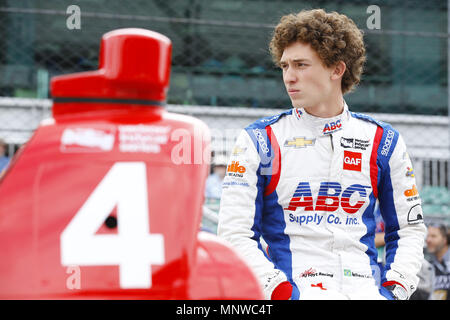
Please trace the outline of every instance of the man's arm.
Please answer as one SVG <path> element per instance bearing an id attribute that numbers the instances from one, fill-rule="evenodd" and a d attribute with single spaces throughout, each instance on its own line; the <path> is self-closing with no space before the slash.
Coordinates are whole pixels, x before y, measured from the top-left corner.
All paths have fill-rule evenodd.
<path id="1" fill-rule="evenodd" d="M 254 143 L 247 132 L 243 130 L 238 138 L 228 165 L 226 176 L 224 180 L 220 208 L 218 230 L 218 235 L 229 241 L 234 248 L 240 253 L 253 270 L 261 282 L 266 299 L 277 298 L 289 298 L 292 290 L 285 274 L 276 268 L 262 248 L 260 243 L 263 206 L 264 182 L 264 177 L 261 173 L 261 158 Z"/>
<path id="2" fill-rule="evenodd" d="M 426 229 L 423 222 L 423 215 L 415 178 L 412 169 L 411 161 L 406 151 L 406 146 L 401 136 L 393 130 L 388 130 L 396 133 L 386 139 L 391 139 L 392 144 L 381 141 L 379 159 L 382 163 L 382 168 L 379 186 L 379 198 L 381 211 L 385 224 L 386 260 L 385 274 L 382 280 L 383 286 L 387 287 L 393 285 L 400 286 L 405 289 L 409 298 L 416 289 L 419 279 L 417 275 L 420 271 L 423 259 L 423 248 Z"/>

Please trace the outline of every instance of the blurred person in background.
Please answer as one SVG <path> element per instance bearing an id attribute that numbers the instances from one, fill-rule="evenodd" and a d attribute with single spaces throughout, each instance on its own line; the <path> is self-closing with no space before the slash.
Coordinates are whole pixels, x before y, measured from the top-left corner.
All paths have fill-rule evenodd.
<path id="1" fill-rule="evenodd" d="M 434 273 L 434 269 L 433 265 L 424 258 L 423 260 L 422 267 L 418 275 L 419 279 L 417 290 L 413 294 L 409 300 L 430 300 L 431 296 L 433 284 Z"/>
<path id="2" fill-rule="evenodd" d="M 351 19 L 341 14 L 317 9 L 284 16 L 274 30 L 270 50 L 275 63 L 280 67 L 283 81 L 293 107 L 279 114 L 258 120 L 242 130 L 234 148 L 241 151 L 232 154 L 223 186 L 219 217 L 218 234 L 232 244 L 246 259 L 260 280 L 266 299 L 408 299 L 416 289 L 419 280 L 417 276 L 422 264 L 425 233 L 421 203 L 414 177 L 406 176 L 407 168 L 413 166 L 406 155 L 406 145 L 401 135 L 391 126 L 364 115 L 352 113 L 342 96 L 359 84 L 365 60 L 365 49 L 362 33 Z M 379 287 L 372 269 L 378 267 L 375 240 L 376 223 L 374 213 L 376 199 L 380 202 L 381 213 L 385 224 L 386 262 Z M 269 255 L 262 250 L 261 236 L 269 246 Z"/>
<path id="3" fill-rule="evenodd" d="M 385 263 L 385 242 L 384 238 L 385 236 L 384 223 L 378 203 L 374 212 L 375 219 L 376 225 L 375 234 L 375 238 L 374 240 L 378 255 L 377 260 L 378 265 L 381 273 L 383 272 Z"/>
<path id="4" fill-rule="evenodd" d="M 220 199 L 222 191 L 222 184 L 226 173 L 227 163 L 226 159 L 223 155 L 218 155 L 213 158 L 212 169 L 212 173 L 208 177 L 206 181 L 205 192 L 205 198 L 210 199 Z"/>
<path id="5" fill-rule="evenodd" d="M 10 161 L 10 157 L 6 156 L 6 150 L 7 146 L 6 142 L 2 139 L 0 137 L 0 177 L 4 170 L 5 171 L 8 166 Z"/>
<path id="6" fill-rule="evenodd" d="M 431 300 L 450 300 L 450 262 L 449 241 L 449 235 L 446 226 L 443 224 L 437 225 L 433 224 L 428 227 L 428 232 L 426 240 L 427 248 L 428 252 L 432 255 L 432 259 L 431 263 L 434 268 L 433 286 Z"/>

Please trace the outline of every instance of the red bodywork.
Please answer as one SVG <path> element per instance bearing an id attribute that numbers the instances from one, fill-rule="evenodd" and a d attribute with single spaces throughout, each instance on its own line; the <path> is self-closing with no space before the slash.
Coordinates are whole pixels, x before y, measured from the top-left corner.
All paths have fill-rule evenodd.
<path id="1" fill-rule="evenodd" d="M 209 129 L 203 122 L 191 117 L 168 113 L 163 107 L 169 82 L 171 51 L 171 41 L 164 36 L 144 29 L 121 29 L 105 34 L 102 39 L 99 70 L 56 77 L 52 80 L 53 118 L 43 121 L 32 137 L 17 154 L 0 182 L 0 299 L 263 299 L 261 289 L 253 273 L 236 253 L 213 235 L 200 233 L 204 188 L 209 166 Z M 110 219 L 109 228 L 104 221 Z"/>

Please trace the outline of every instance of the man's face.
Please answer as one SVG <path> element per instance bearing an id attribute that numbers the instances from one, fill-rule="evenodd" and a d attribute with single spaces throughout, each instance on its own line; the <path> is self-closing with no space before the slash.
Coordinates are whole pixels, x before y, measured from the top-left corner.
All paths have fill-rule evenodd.
<path id="1" fill-rule="evenodd" d="M 286 89 L 294 107 L 302 107 L 306 109 L 312 107 L 316 106 L 326 101 L 335 86 L 340 85 L 340 81 L 331 80 L 334 68 L 327 68 L 322 61 L 316 52 L 312 49 L 310 45 L 299 42 L 296 42 L 286 47 L 280 60 L 280 64 L 283 74 L 283 79 Z"/>
<path id="2" fill-rule="evenodd" d="M 428 226 L 428 232 L 426 240 L 427 247 L 429 252 L 433 254 L 435 254 L 438 252 L 445 246 L 446 242 L 445 238 L 444 238 L 439 229 L 440 228 L 430 226 L 429 228 Z"/>

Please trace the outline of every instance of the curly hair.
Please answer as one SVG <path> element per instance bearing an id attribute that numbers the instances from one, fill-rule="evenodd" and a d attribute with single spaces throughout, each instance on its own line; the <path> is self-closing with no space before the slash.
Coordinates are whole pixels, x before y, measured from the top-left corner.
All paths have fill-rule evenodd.
<path id="1" fill-rule="evenodd" d="M 339 61 L 343 61 L 346 65 L 346 69 L 342 78 L 341 87 L 343 93 L 350 92 L 359 83 L 366 57 L 362 31 L 358 29 L 355 23 L 351 19 L 344 15 L 336 12 L 327 13 L 322 9 L 315 9 L 313 10 L 303 10 L 297 14 L 291 14 L 283 16 L 274 31 L 269 48 L 274 62 L 278 65 L 285 48 L 295 42 L 299 42 L 309 44 L 318 54 L 325 66 L 330 67 L 336 65 Z"/>

